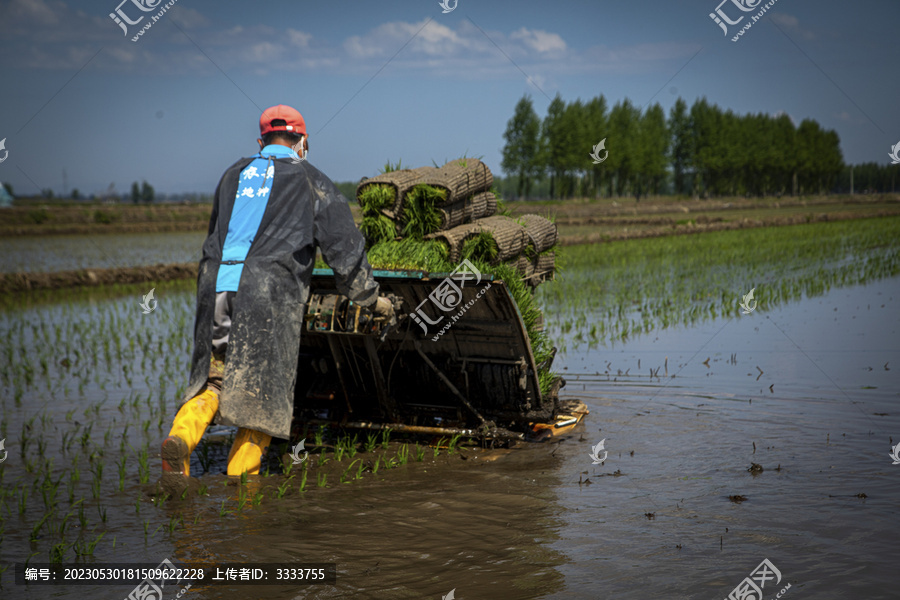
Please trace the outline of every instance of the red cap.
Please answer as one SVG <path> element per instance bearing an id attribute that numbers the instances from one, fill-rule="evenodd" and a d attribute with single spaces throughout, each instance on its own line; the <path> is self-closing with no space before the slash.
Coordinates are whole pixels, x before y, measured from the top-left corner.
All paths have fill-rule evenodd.
<path id="1" fill-rule="evenodd" d="M 306 131 L 305 122 L 301 114 L 295 109 L 286 105 L 277 105 L 267 109 L 262 113 L 259 124 L 261 136 L 276 131 L 285 131 L 306 136 Z M 287 124 L 283 125 L 273 126 L 271 122 L 276 120 L 283 120 Z"/>

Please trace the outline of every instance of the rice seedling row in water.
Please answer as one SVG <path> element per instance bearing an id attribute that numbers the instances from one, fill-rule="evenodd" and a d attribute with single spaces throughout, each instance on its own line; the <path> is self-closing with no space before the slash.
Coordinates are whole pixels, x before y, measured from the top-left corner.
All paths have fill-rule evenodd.
<path id="1" fill-rule="evenodd" d="M 549 334 L 574 346 L 608 344 L 660 328 L 689 324 L 736 313 L 741 296 L 753 288 L 760 310 L 823 293 L 834 286 L 854 285 L 900 273 L 900 218 L 895 217 L 784 227 L 741 230 L 689 236 L 630 240 L 611 244 L 567 247 L 567 270 L 555 285 L 539 287 L 536 297 L 547 309 Z"/>

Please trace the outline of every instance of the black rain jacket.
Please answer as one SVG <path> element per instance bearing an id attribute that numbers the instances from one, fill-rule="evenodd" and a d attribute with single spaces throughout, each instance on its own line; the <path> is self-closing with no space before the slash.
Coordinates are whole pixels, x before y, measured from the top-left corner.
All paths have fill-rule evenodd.
<path id="1" fill-rule="evenodd" d="M 237 293 L 234 298 L 232 321 L 216 423 L 252 429 L 288 440 L 293 410 L 297 365 L 305 304 L 318 245 L 326 262 L 334 271 L 337 288 L 343 295 L 364 306 L 371 306 L 378 298 L 378 287 L 365 253 L 364 238 L 354 223 L 348 203 L 330 179 L 305 160 L 295 165 L 289 158 L 271 159 L 275 169 L 271 193 L 257 233 L 246 257 Z M 199 393 L 206 383 L 209 372 L 217 275 L 241 172 L 253 159 L 244 158 L 232 165 L 224 174 L 216 190 L 208 235 L 203 247 L 199 266 L 196 314 L 190 383 L 180 406 Z"/>

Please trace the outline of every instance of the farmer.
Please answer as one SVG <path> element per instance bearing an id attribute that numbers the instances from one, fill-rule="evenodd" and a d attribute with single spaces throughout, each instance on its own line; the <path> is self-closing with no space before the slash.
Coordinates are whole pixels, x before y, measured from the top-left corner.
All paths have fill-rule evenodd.
<path id="1" fill-rule="evenodd" d="M 300 338 L 311 275 L 318 245 L 326 262 L 333 269 L 338 290 L 356 304 L 372 310 L 376 320 L 389 320 L 394 311 L 390 300 L 380 297 L 364 249 L 364 239 L 354 222 L 347 202 L 330 179 L 306 161 L 308 140 L 304 119 L 298 111 L 282 104 L 265 110 L 260 119 L 260 153 L 238 161 L 225 172 L 216 188 L 208 236 L 203 245 L 199 268 L 194 343 L 190 382 L 168 437 L 162 442 L 162 483 L 167 492 L 182 492 L 189 482 L 190 455 L 215 416 L 217 423 L 240 427 L 228 458 L 227 473 L 231 476 L 258 473 L 262 456 L 272 437 L 289 439 Z"/>

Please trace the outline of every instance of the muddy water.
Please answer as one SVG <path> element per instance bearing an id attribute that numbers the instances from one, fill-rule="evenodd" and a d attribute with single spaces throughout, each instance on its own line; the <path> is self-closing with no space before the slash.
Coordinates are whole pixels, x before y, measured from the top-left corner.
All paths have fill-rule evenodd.
<path id="1" fill-rule="evenodd" d="M 158 293 L 160 309 L 145 317 L 131 296 L 27 309 L 2 315 L 0 339 L 12 340 L 15 351 L 2 357 L 4 373 L 26 363 L 35 372 L 30 383 L 13 376 L 3 380 L 2 425 L 9 455 L 2 468 L 0 565 L 47 560 L 52 544 L 91 540 L 106 531 L 91 555 L 78 558 L 68 548 L 64 562 L 159 562 L 167 557 L 189 562 L 336 562 L 336 587 L 193 587 L 184 598 L 440 598 L 455 589 L 455 598 L 724 598 L 767 557 L 780 571 L 781 583 L 763 588 L 767 600 L 789 583 L 785 598 L 894 598 L 893 552 L 900 529 L 899 470 L 888 457 L 892 444 L 900 443 L 900 327 L 900 277 L 828 293 L 775 309 L 636 338 L 621 346 L 572 352 L 558 359 L 569 382 L 564 391 L 587 402 L 592 412 L 576 434 L 558 443 L 496 451 L 463 449 L 461 454 L 432 456 L 339 484 L 333 461 L 326 488 L 311 477 L 302 493 L 294 480 L 283 498 L 274 497 L 280 475 L 249 482 L 251 497 L 262 489 L 260 504 L 238 507 L 237 489 L 221 475 L 225 453 L 214 450 L 210 473 L 199 477 L 207 494 L 153 504 L 150 484 L 140 484 L 139 452 L 146 447 L 154 479 L 158 462 L 152 456 L 172 417 L 172 399 L 186 374 L 191 293 Z M 15 587 L 11 568 L 2 575 L 3 598 L 125 598 L 132 586 Z M 62 481 L 49 523 L 29 542 L 33 527 L 50 509 L 40 490 L 44 470 Z M 609 455 L 603 465 L 591 465 L 590 447 L 604 438 Z M 97 498 L 92 492 L 92 470 L 101 459 L 105 465 Z M 123 491 L 119 491 L 116 462 L 126 456 Z M 104 349 L 104 339 L 124 338 L 122 349 Z M 64 539 L 53 529 L 72 511 Z M 55 357 L 41 376 L 48 341 Z M 753 463 L 763 466 L 759 474 L 747 472 Z M 77 440 L 63 450 L 63 435 Z M 70 482 L 74 468 L 80 467 L 80 480 Z M 203 472 L 196 454 L 192 470 Z M 38 452 L 39 434 L 47 447 Z M 77 512 L 85 505 L 83 526 Z"/>
<path id="2" fill-rule="evenodd" d="M 45 236 L 37 237 L 11 237 L 0 240 L 0 254 L 3 258 L 0 272 L 47 272 L 73 270 L 85 268 L 105 268 L 191 262 L 198 261 L 205 234 L 196 232 L 174 232 L 170 233 L 78 235 Z"/>

